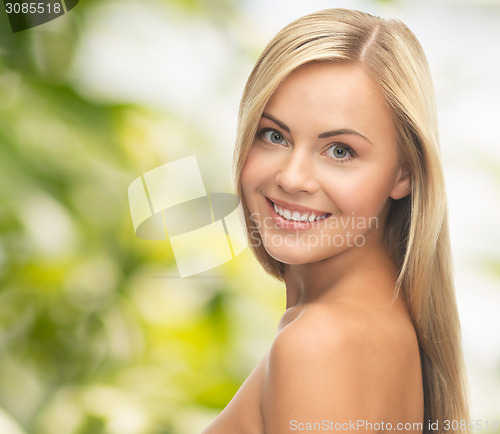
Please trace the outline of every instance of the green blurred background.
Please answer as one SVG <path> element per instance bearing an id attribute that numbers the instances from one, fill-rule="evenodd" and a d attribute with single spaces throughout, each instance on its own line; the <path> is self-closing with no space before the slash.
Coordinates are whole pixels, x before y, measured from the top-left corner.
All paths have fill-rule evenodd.
<path id="1" fill-rule="evenodd" d="M 435 77 L 450 202 L 452 235 L 457 268 L 457 286 L 474 419 L 500 419 L 500 304 L 499 199 L 500 143 L 495 129 L 500 113 L 500 57 L 494 50 L 499 44 L 500 7 L 498 2 L 325 1 L 147 0 L 82 0 L 70 13 L 40 27 L 12 34 L 6 14 L 0 11 L 0 434 L 136 434 L 198 433 L 221 411 L 269 347 L 285 303 L 282 285 L 266 276 L 248 251 L 225 265 L 190 278 L 180 279 L 168 241 L 146 241 L 135 236 L 128 206 L 127 187 L 143 173 L 169 161 L 196 154 L 208 192 L 232 192 L 231 165 L 238 103 L 246 78 L 265 43 L 284 25 L 303 14 L 328 7 L 352 7 L 405 21 L 422 41 Z"/>

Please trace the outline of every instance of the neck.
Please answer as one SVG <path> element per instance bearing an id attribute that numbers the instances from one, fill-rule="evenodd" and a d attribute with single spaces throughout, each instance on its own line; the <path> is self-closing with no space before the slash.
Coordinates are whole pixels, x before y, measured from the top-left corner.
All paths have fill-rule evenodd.
<path id="1" fill-rule="evenodd" d="M 326 298 L 367 297 L 372 298 L 377 296 L 372 289 L 376 281 L 388 283 L 390 285 L 376 285 L 377 288 L 391 288 L 391 294 L 385 294 L 391 297 L 397 274 L 396 268 L 391 258 L 388 250 L 382 241 L 377 242 L 368 243 L 361 247 L 352 247 L 343 252 L 323 260 L 306 264 L 285 266 L 284 280 L 286 286 L 287 308 L 306 304 Z"/>

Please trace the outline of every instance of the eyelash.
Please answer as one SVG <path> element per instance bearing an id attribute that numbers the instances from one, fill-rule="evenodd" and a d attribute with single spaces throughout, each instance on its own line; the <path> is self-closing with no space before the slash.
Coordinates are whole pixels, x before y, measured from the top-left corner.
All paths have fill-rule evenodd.
<path id="1" fill-rule="evenodd" d="M 285 136 L 279 131 L 275 129 L 271 128 L 263 128 L 258 132 L 258 136 L 267 143 L 273 145 L 279 145 L 279 143 L 274 143 L 269 140 L 265 138 L 265 134 L 270 132 L 279 134 L 286 143 L 286 141 Z"/>
<path id="2" fill-rule="evenodd" d="M 327 156 L 332 159 L 337 163 L 343 164 L 348 162 L 354 158 L 358 156 L 357 155 L 353 149 L 349 146 L 342 143 L 332 143 L 334 144 L 330 144 L 324 152 L 328 151 L 330 149 L 339 147 L 344 149 L 348 152 L 349 156 L 345 158 L 338 158 Z"/>
<path id="3" fill-rule="evenodd" d="M 333 143 L 328 146 L 323 153 L 333 148 L 340 147 L 346 150 L 349 154 L 348 158 L 343 158 L 339 159 L 332 156 L 326 156 L 333 160 L 337 163 L 343 164 L 348 162 L 357 156 L 354 150 L 349 146 L 345 144 L 341 143 Z M 272 142 L 265 138 L 265 134 L 270 132 L 274 132 L 280 135 L 285 142 L 286 142 L 285 136 L 278 130 L 273 128 L 263 128 L 258 132 L 258 136 L 265 142 L 271 145 L 283 145 L 279 143 Z"/>

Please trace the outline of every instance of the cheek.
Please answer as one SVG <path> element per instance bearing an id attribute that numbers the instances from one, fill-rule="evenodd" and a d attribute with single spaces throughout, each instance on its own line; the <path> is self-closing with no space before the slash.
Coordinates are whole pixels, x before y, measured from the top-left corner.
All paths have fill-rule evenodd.
<path id="1" fill-rule="evenodd" d="M 242 171 L 241 180 L 243 192 L 246 194 L 250 194 L 257 191 L 262 186 L 266 183 L 274 179 L 274 169 L 276 166 L 269 154 L 257 146 L 251 148 Z"/>
<path id="2" fill-rule="evenodd" d="M 380 215 L 389 199 L 389 195 L 392 190 L 394 182 L 395 175 L 392 168 L 381 168 L 379 165 L 376 169 L 368 167 L 362 169 L 351 171 L 346 171 L 338 176 L 337 179 L 324 186 L 325 190 L 339 209 L 340 213 L 349 216 L 351 215 L 372 217 Z"/>
<path id="3" fill-rule="evenodd" d="M 259 211 L 259 207 L 260 191 L 262 187 L 266 182 L 269 177 L 269 172 L 266 168 L 268 164 L 259 149 L 252 148 L 249 153 L 244 165 L 241 176 L 241 186 L 247 207 L 251 214 Z"/>
<path id="4" fill-rule="evenodd" d="M 242 189 L 244 194 L 247 195 L 251 192 L 255 190 L 259 182 L 258 160 L 255 156 L 255 152 L 250 151 L 242 171 L 241 178 Z"/>

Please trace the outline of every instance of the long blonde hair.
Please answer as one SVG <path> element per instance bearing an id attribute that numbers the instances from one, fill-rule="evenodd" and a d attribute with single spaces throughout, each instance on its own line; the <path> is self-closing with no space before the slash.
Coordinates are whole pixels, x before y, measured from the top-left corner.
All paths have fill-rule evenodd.
<path id="1" fill-rule="evenodd" d="M 448 230 L 446 196 L 438 140 L 435 103 L 432 83 L 426 57 L 415 35 L 402 23 L 396 20 L 387 20 L 357 11 L 341 9 L 330 9 L 308 15 L 293 22 L 280 31 L 268 45 L 258 60 L 247 82 L 240 106 L 235 154 L 235 173 L 237 189 L 243 205 L 251 245 L 258 260 L 269 273 L 279 279 L 283 278 L 284 265 L 269 256 L 258 239 L 259 235 L 249 216 L 242 191 L 241 173 L 264 109 L 278 87 L 292 71 L 305 64 L 318 61 L 345 62 L 361 66 L 380 89 L 391 109 L 399 141 L 401 162 L 411 173 L 411 194 L 405 198 L 392 202 L 387 221 L 385 238 L 399 271 L 396 288 L 406 301 L 419 340 L 424 387 L 424 432 L 430 432 L 429 422 L 439 421 L 439 432 L 444 432 L 444 420 L 453 422 L 453 432 L 469 432 L 465 422 L 468 416 L 459 321 L 453 285 L 451 256 Z"/>

